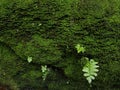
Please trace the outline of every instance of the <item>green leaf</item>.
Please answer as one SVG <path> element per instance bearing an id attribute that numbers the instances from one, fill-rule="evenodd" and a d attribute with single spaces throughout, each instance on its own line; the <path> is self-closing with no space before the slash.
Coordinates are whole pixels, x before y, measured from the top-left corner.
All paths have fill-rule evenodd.
<path id="1" fill-rule="evenodd" d="M 90 77 L 85 78 L 87 79 L 89 84 L 91 84 L 92 80 Z"/>
<path id="2" fill-rule="evenodd" d="M 42 64 L 41 68 L 43 75 L 42 76 L 43 80 L 45 80 L 49 72 L 49 67 L 48 69 L 47 65 L 45 65 L 43 66 Z"/>
<path id="3" fill-rule="evenodd" d="M 82 70 L 84 72 L 84 76 L 85 76 L 89 84 L 93 83 L 92 82 L 92 80 L 94 80 L 97 75 L 98 70 L 99 72 L 98 67 L 100 66 L 96 65 L 99 63 L 97 62 L 96 62 L 92 59 L 88 60 L 90 59 L 88 59 L 86 64 L 85 65 Z"/>
<path id="4" fill-rule="evenodd" d="M 84 72 L 84 76 L 87 77 L 91 74 L 85 73 Z"/>
<path id="5" fill-rule="evenodd" d="M 80 52 L 84 53 L 85 52 L 85 48 L 79 44 L 78 44 L 74 47 L 77 49 L 77 53 L 81 53 Z"/>
<path id="6" fill-rule="evenodd" d="M 41 66 L 42 70 L 41 68 L 42 72 L 45 72 L 47 70 L 47 66 L 45 65 L 46 66 Z"/>
<path id="7" fill-rule="evenodd" d="M 30 57 L 28 56 L 27 60 L 29 63 L 32 62 L 32 57 Z"/>
<path id="8" fill-rule="evenodd" d="M 89 70 L 89 68 L 85 67 L 84 67 L 82 71 L 84 72 L 88 72 Z"/>

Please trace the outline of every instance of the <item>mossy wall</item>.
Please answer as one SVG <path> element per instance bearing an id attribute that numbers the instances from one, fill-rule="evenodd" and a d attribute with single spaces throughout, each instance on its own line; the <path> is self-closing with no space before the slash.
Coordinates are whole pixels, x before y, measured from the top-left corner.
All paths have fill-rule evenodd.
<path id="1" fill-rule="evenodd" d="M 84 62 L 83 57 L 87 57 L 91 59 L 91 58 L 99 62 L 99 67 L 100 65 L 98 76 L 92 83 L 92 90 L 114 90 L 120 89 L 120 47 L 120 25 L 119 27 L 120 21 L 120 0 L 0 0 L 0 45 L 0 83 L 8 85 L 11 88 L 15 90 L 28 90 L 26 89 L 35 90 L 88 90 L 89 85 L 83 76 L 82 67 L 83 67 L 81 63 Z M 41 65 L 46 65 L 50 68 L 50 72 L 48 76 L 44 82 L 43 82 L 42 78 Z M 84 46 L 86 50 L 85 53 L 78 54 L 74 46 L 79 43 Z M 29 56 L 33 58 L 31 63 L 27 63 L 27 57 Z"/>

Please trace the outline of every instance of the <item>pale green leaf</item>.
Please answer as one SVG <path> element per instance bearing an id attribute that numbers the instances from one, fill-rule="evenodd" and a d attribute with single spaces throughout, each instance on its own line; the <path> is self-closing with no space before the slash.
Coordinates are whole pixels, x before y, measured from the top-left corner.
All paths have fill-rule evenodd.
<path id="1" fill-rule="evenodd" d="M 85 73 L 84 76 L 87 77 L 91 74 Z"/>
<path id="2" fill-rule="evenodd" d="M 77 49 L 77 53 L 81 53 L 80 52 L 84 53 L 85 52 L 85 48 L 79 44 L 78 44 L 74 47 Z"/>
<path id="3" fill-rule="evenodd" d="M 89 84 L 91 84 L 92 80 L 90 77 L 85 78 L 87 79 Z"/>
<path id="4" fill-rule="evenodd" d="M 95 77 L 94 76 L 90 76 L 91 80 L 93 79 L 94 81 Z"/>
<path id="5" fill-rule="evenodd" d="M 84 72 L 88 72 L 90 70 L 86 67 L 84 67 L 82 71 Z"/>
<path id="6" fill-rule="evenodd" d="M 96 65 L 99 63 L 97 62 L 96 62 L 92 59 L 88 60 L 87 61 L 87 62 L 85 66 L 83 67 L 82 71 L 84 72 L 84 76 L 85 76 L 89 84 L 91 84 L 92 80 L 94 80 L 97 75 L 98 70 L 99 72 L 98 67 L 100 66 Z"/>
<path id="7" fill-rule="evenodd" d="M 27 60 L 29 63 L 32 62 L 32 57 L 30 57 L 28 56 Z"/>

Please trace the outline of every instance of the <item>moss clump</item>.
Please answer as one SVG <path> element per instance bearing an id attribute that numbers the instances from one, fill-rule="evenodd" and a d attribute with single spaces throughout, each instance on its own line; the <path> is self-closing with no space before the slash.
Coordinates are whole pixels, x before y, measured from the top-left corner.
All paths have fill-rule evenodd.
<path id="1" fill-rule="evenodd" d="M 0 43 L 0 73 L 1 77 L 0 75 L 1 79 L 0 77 L 0 83 L 4 84 L 2 85 L 7 85 L 8 86 L 13 90 L 19 90 L 18 86 L 19 86 L 15 80 L 14 79 L 14 75 L 16 75 L 20 70 L 21 72 L 23 68 L 22 67 L 23 65 L 20 60 L 14 53 L 13 51 L 6 46 L 4 44 Z"/>
<path id="2" fill-rule="evenodd" d="M 52 64 L 57 62 L 61 60 L 61 54 L 62 54 L 57 46 L 57 45 L 54 41 L 50 39 L 45 39 L 40 37 L 42 36 L 39 35 L 33 35 L 31 40 L 28 42 L 22 43 L 18 43 L 18 44 L 14 49 L 18 55 L 22 56 L 20 57 L 27 60 L 27 57 L 30 56 L 34 59 L 32 60 L 34 63 L 41 64 Z"/>

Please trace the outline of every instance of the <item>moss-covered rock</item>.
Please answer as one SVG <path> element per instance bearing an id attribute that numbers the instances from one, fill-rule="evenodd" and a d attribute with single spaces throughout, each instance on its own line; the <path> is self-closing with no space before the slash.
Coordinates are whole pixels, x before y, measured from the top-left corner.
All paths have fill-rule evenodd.
<path id="1" fill-rule="evenodd" d="M 0 0 L 0 34 L 0 69 L 3 76 L 6 75 L 1 81 L 7 82 L 6 80 L 14 84 L 5 83 L 10 86 L 14 85 L 22 90 L 26 90 L 28 87 L 34 90 L 46 88 L 49 90 L 79 90 L 81 89 L 86 90 L 90 87 L 84 79 L 82 69 L 84 61 L 83 57 L 88 57 L 89 59 L 93 59 L 99 62 L 100 70 L 96 79 L 93 83 L 93 90 L 102 89 L 106 90 L 109 89 L 114 88 L 118 89 L 120 85 L 120 78 L 119 80 L 120 71 L 119 67 L 120 63 L 119 61 L 120 57 L 120 39 L 119 34 L 120 36 L 119 27 L 120 21 L 119 17 L 120 11 L 120 1 L 116 0 L 103 0 L 105 1 L 97 0 L 64 0 L 66 1 L 60 0 L 36 0 L 38 1 L 30 0 Z M 42 78 L 41 65 L 47 65 L 51 70 L 45 82 L 43 82 Z M 86 51 L 78 54 L 75 49 L 75 45 L 79 43 L 84 46 Z M 32 57 L 32 62 L 28 64 L 27 59 L 28 57 Z M 58 87 L 61 86 L 61 88 Z"/>

